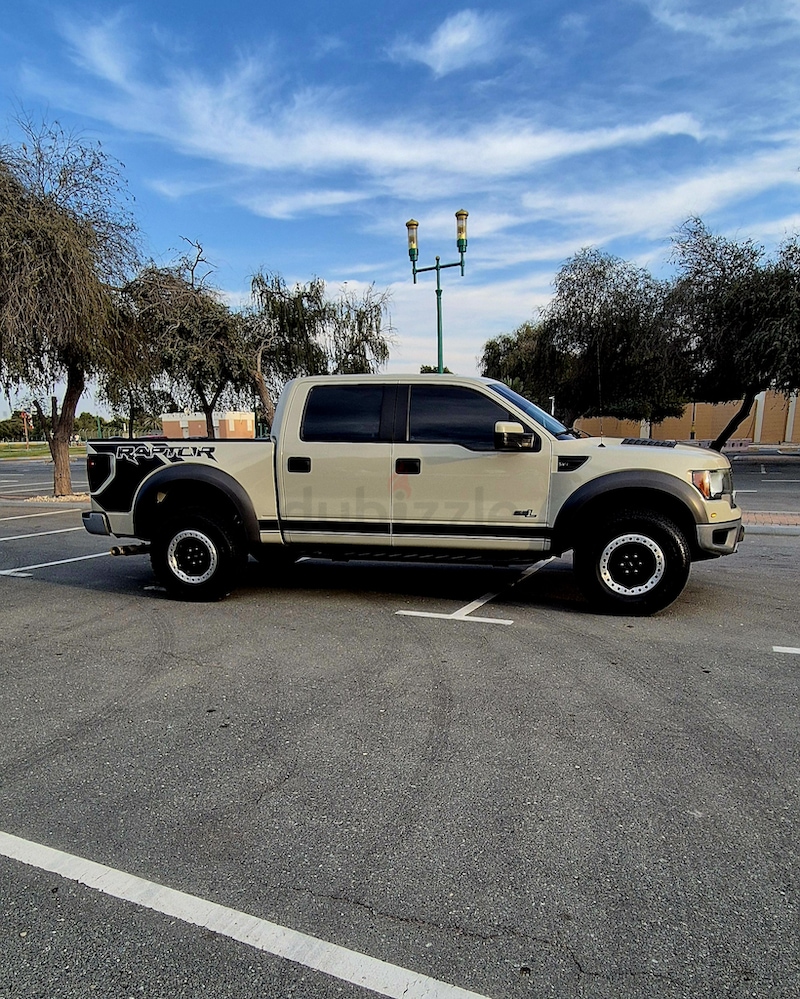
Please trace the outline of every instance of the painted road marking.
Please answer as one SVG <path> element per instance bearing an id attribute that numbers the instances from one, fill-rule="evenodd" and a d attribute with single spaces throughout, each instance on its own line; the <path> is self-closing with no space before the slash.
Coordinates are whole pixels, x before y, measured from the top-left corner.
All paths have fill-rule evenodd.
<path id="1" fill-rule="evenodd" d="M 77 557 L 37 564 L 19 567 L 14 569 L 0 570 L 0 575 L 5 576 L 19 577 L 21 578 L 29 575 L 28 570 L 32 570 L 42 568 L 60 565 L 106 556 L 110 556 L 110 551 L 103 552 Z"/>
<path id="2" fill-rule="evenodd" d="M 800 648 L 790 647 L 773 646 L 773 652 L 777 653 L 790 654 L 795 654 L 800 655 Z"/>
<path id="3" fill-rule="evenodd" d="M 488 999 L 469 991 L 225 906 L 135 876 L 71 854 L 0 832 L 0 854 L 33 867 L 51 872 L 105 894 L 152 910 L 239 941 L 257 949 L 382 995 L 402 999 Z"/>
<path id="4" fill-rule="evenodd" d="M 0 518 L 0 522 L 11 521 L 22 519 L 32 519 L 40 517 L 44 517 L 58 515 L 71 512 L 80 512 L 81 508 L 66 508 L 58 510 L 41 513 L 37 513 L 24 515 L 18 515 Z"/>
<path id="5" fill-rule="evenodd" d="M 0 491 L 4 497 L 26 496 L 34 492 L 39 492 L 43 489 L 49 489 L 52 496 L 52 481 L 40 483 L 31 483 L 24 486 L 16 487 L 12 489 L 4 487 L 0 487 Z"/>
<path id="6" fill-rule="evenodd" d="M 0 537 L 0 543 L 4 542 L 37 537 L 84 530 L 83 526 L 64 529 L 59 529 L 6 537 Z"/>
<path id="7" fill-rule="evenodd" d="M 502 593 L 512 588 L 549 563 L 555 560 L 555 555 L 547 559 L 527 567 L 518 579 L 500 591 L 489 593 L 451 614 L 405 610 L 396 611 L 396 615 L 440 619 L 466 621 L 478 623 L 484 623 L 508 626 L 513 625 L 513 620 L 470 616 L 471 612 L 477 609 L 494 599 Z"/>

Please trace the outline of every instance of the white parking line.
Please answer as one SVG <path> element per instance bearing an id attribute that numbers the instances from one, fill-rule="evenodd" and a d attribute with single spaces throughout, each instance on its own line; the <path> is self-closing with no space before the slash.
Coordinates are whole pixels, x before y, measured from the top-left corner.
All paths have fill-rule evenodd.
<path id="1" fill-rule="evenodd" d="M 57 510 L 40 513 L 35 513 L 24 515 L 17 515 L 0 518 L 0 522 L 13 521 L 23 519 L 31 519 L 58 515 L 73 512 L 80 512 L 81 508 L 65 508 Z"/>
<path id="2" fill-rule="evenodd" d="M 0 537 L 0 543 L 4 542 L 45 536 L 84 530 L 83 526 L 64 529 L 59 529 L 6 537 Z"/>
<path id="3" fill-rule="evenodd" d="M 28 570 L 32 570 L 42 568 L 54 566 L 107 556 L 110 556 L 110 551 L 103 552 L 77 557 L 37 564 L 19 567 L 14 569 L 0 570 L 0 576 L 23 577 L 29 575 Z"/>
<path id="4" fill-rule="evenodd" d="M 793 647 L 789 647 L 773 646 L 772 651 L 776 653 L 791 654 L 795 654 L 800 655 L 800 648 Z"/>
<path id="5" fill-rule="evenodd" d="M 506 619 L 473 617 L 469 616 L 472 612 L 518 584 L 543 567 L 554 560 L 555 555 L 547 559 L 527 567 L 515 581 L 500 591 L 489 593 L 458 610 L 449 614 L 406 610 L 400 610 L 395 613 L 399 616 L 408 616 L 484 623 L 508 626 L 513 625 L 513 620 Z"/>
<path id="6" fill-rule="evenodd" d="M 335 978 L 396 999 L 488 999 L 469 991 L 225 906 L 126 873 L 95 862 L 5 833 L 0 831 L 0 854 L 33 867 L 51 872 L 105 894 L 206 929 Z"/>

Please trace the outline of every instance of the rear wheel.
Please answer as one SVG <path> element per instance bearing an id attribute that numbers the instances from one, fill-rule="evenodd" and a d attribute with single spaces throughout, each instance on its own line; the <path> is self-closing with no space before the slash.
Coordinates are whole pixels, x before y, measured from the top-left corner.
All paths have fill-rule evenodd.
<path id="1" fill-rule="evenodd" d="M 240 579 L 246 560 L 229 526 L 200 511 L 188 510 L 169 520 L 152 541 L 151 563 L 156 576 L 172 596 L 183 600 L 216 601 L 228 595 Z"/>
<path id="2" fill-rule="evenodd" d="M 629 511 L 619 515 L 594 537 L 576 546 L 574 553 L 574 569 L 580 586 L 589 600 L 604 609 L 624 613 L 640 615 L 652 614 L 664 608 L 674 601 L 684 588 L 689 574 L 691 558 L 688 544 L 681 530 L 667 517 L 644 511 Z"/>

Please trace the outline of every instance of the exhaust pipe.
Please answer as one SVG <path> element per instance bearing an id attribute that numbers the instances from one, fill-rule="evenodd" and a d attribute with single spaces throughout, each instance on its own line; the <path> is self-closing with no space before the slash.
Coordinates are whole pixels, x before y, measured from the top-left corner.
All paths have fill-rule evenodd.
<path id="1" fill-rule="evenodd" d="M 115 546 L 110 549 L 111 556 L 128 556 L 148 554 L 151 550 L 151 545 L 147 544 L 138 544 L 136 545 L 127 545 Z"/>

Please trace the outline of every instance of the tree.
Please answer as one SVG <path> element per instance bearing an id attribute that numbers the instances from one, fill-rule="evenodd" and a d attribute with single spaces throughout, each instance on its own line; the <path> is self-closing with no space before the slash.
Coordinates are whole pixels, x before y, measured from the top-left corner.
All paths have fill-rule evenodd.
<path id="1" fill-rule="evenodd" d="M 156 391 L 164 392 L 164 386 L 155 385 L 153 380 L 166 376 L 171 394 L 188 396 L 200 407 L 206 417 L 207 437 L 214 438 L 213 412 L 224 399 L 234 403 L 250 381 L 243 363 L 244 349 L 241 319 L 223 303 L 217 293 L 205 284 L 210 272 L 200 273 L 207 263 L 200 245 L 192 242 L 193 254 L 181 257 L 175 265 L 166 267 L 147 266 L 123 288 L 128 303 L 128 322 L 139 330 L 138 341 L 147 347 L 137 358 L 131 358 L 118 380 L 106 384 L 106 397 L 118 403 L 127 396 L 129 404 L 147 410 Z"/>
<path id="2" fill-rule="evenodd" d="M 71 494 L 69 450 L 77 406 L 88 379 L 110 365 L 109 340 L 118 320 L 113 291 L 127 276 L 137 260 L 136 231 L 117 162 L 96 145 L 64 131 L 58 123 L 37 125 L 28 117 L 19 121 L 24 138 L 18 146 L 0 146 L 0 374 L 6 390 L 26 386 L 35 393 L 34 406 L 43 426 L 54 464 L 54 495 Z M 61 403 L 51 394 L 49 406 L 44 400 L 57 382 L 64 385 Z"/>
<path id="3" fill-rule="evenodd" d="M 800 388 L 800 246 L 797 235 L 784 242 L 773 259 L 767 258 L 765 249 L 749 239 L 737 241 L 711 233 L 700 219 L 687 220 L 673 243 L 680 272 L 676 285 L 675 300 L 691 338 L 695 400 L 717 403 L 741 400 L 739 409 L 711 446 L 719 451 L 751 411 L 756 395 L 770 387 L 788 394 Z"/>
<path id="4" fill-rule="evenodd" d="M 244 317 L 247 365 L 253 384 L 259 395 L 267 423 L 271 424 L 274 414 L 274 397 L 286 381 L 299 375 L 365 373 L 379 370 L 388 360 L 391 341 L 388 292 L 377 293 L 372 284 L 360 294 L 344 289 L 336 299 L 327 299 L 324 281 L 318 278 L 290 288 L 279 274 L 259 271 L 253 278 L 251 285 L 252 306 Z"/>
<path id="5" fill-rule="evenodd" d="M 570 382 L 571 356 L 556 347 L 549 332 L 541 322 L 526 322 L 511 334 L 503 334 L 485 343 L 481 364 L 482 375 L 503 381 L 522 395 L 546 409 L 550 398 L 557 399 L 559 415 L 570 425 L 579 414 L 572 399 L 573 390 Z"/>
<path id="6" fill-rule="evenodd" d="M 583 249 L 561 267 L 555 279 L 555 295 L 536 322 L 525 323 L 514 332 L 492 339 L 484 346 L 482 373 L 505 381 L 544 407 L 551 397 L 556 398 L 558 415 L 568 426 L 581 416 L 607 416 L 656 422 L 681 413 L 685 403 L 689 373 L 685 345 L 686 338 L 672 314 L 670 286 L 653 278 L 647 271 L 596 249 Z"/>
<path id="7" fill-rule="evenodd" d="M 555 297 L 542 313 L 542 347 L 567 374 L 562 390 L 575 416 L 609 416 L 657 423 L 669 416 L 680 416 L 686 403 L 690 371 L 686 352 L 687 335 L 675 317 L 670 283 L 654 279 L 647 271 L 596 249 L 584 249 L 564 264 L 555 278 Z"/>

